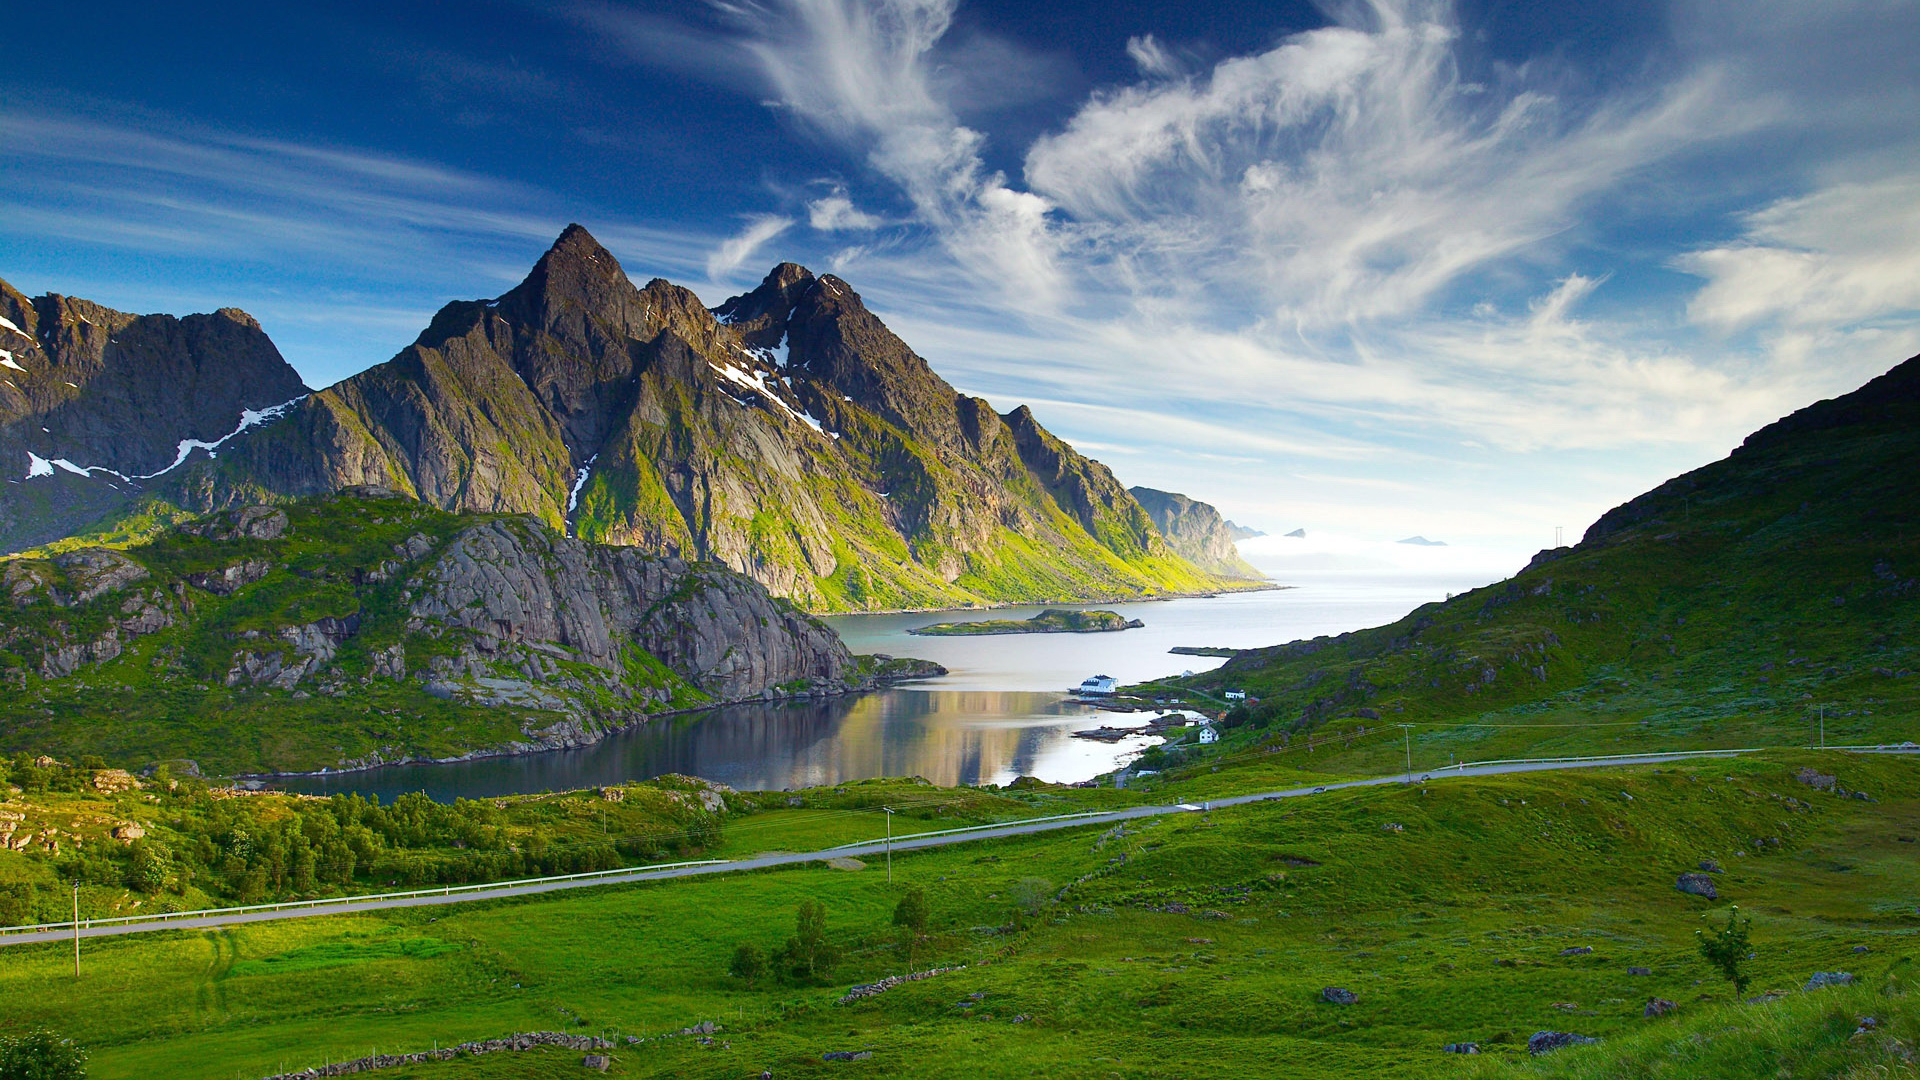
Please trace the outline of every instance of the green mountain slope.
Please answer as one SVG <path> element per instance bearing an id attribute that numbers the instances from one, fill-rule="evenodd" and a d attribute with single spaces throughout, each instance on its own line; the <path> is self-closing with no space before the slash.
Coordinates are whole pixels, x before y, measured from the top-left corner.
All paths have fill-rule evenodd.
<path id="1" fill-rule="evenodd" d="M 1816 740 L 1822 715 L 1829 743 L 1920 739 L 1920 652 L 1920 357 L 1840 398 L 1815 404 L 1761 430 L 1727 458 L 1686 474 L 1606 514 L 1575 547 L 1543 552 L 1511 579 L 1418 610 L 1388 626 L 1245 652 L 1190 684 L 1211 693 L 1237 688 L 1258 701 L 1235 708 L 1230 722 L 1280 737 L 1338 722 L 1343 728 L 1417 722 L 1412 752 L 1419 763 L 1520 751 L 1573 753 L 1682 745 L 1766 745 Z M 1403 747 L 1397 739 L 1378 753 L 1397 762 Z"/>
<path id="2" fill-rule="evenodd" d="M 1264 535 L 1256 531 L 1243 529 L 1223 519 L 1215 507 L 1180 494 L 1136 486 L 1128 490 L 1148 513 L 1156 527 L 1178 553 L 1201 568 L 1226 577 L 1265 580 L 1266 576 L 1241 557 L 1235 544 L 1236 540 Z"/>
<path id="3" fill-rule="evenodd" d="M 1119 599 L 1232 587 L 1177 555 L 1112 473 L 1047 432 L 1025 408 L 998 415 L 986 401 L 959 394 L 869 311 L 846 282 L 784 263 L 757 289 L 710 312 L 687 290 L 658 279 L 639 289 L 586 230 L 572 225 L 519 286 L 495 300 L 450 303 L 400 356 L 321 392 L 168 483 L 169 499 L 201 510 L 368 483 L 389 487 L 448 510 L 527 513 L 579 537 L 724 564 L 817 611 L 1065 600 Z"/>
<path id="4" fill-rule="evenodd" d="M 526 515 L 453 515 L 385 490 L 366 489 L 216 514 L 128 549 L 80 548 L 0 564 L 0 750 L 75 755 L 95 752 L 122 766 L 184 756 L 217 771 L 301 770 L 582 744 L 655 713 L 728 700 L 842 691 L 874 684 L 872 664 L 852 657 L 831 630 L 726 568 L 564 538 Z"/>

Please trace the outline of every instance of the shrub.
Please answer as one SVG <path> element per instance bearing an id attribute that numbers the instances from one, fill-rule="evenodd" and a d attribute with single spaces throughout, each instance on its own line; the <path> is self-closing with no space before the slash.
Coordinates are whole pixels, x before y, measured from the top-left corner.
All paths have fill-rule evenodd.
<path id="1" fill-rule="evenodd" d="M 1734 986 L 1737 994 L 1743 994 L 1752 977 L 1741 969 L 1752 954 L 1749 935 L 1751 916 L 1742 921 L 1736 904 L 1729 908 L 1725 927 L 1709 931 L 1696 931 L 1700 953 L 1706 960 L 1717 968 Z"/>
<path id="2" fill-rule="evenodd" d="M 768 959 L 765 952 L 758 946 L 751 943 L 743 943 L 736 948 L 729 962 L 728 973 L 744 981 L 750 987 L 766 974 L 768 969 Z"/>
<path id="3" fill-rule="evenodd" d="M 45 1030 L 36 1030 L 19 1035 L 0 1038 L 0 1080 L 82 1080 L 85 1076 L 86 1054 L 69 1040 Z"/>

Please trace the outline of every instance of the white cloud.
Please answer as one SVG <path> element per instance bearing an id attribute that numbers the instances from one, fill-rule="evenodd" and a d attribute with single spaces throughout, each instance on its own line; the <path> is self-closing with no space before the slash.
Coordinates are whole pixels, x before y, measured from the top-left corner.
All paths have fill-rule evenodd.
<path id="1" fill-rule="evenodd" d="M 838 141 L 863 153 L 872 168 L 899 186 L 912 205 L 917 222 L 930 227 L 956 260 L 982 277 L 999 283 L 1007 299 L 1024 304 L 1052 301 L 1062 290 L 1051 237 L 1044 225 L 1047 203 L 1008 187 L 1004 176 L 985 167 L 980 155 L 984 135 L 959 123 L 951 106 L 935 90 L 941 83 L 930 55 L 950 27 L 956 0 L 784 0 L 763 7 L 721 8 L 736 13 L 745 48 L 755 57 L 779 104 Z"/>
<path id="2" fill-rule="evenodd" d="M 718 281 L 731 273 L 766 243 L 788 230 L 793 224 L 793 220 L 773 215 L 762 215 L 751 218 L 741 232 L 723 242 L 707 257 L 706 270 L 709 280 Z"/>
<path id="3" fill-rule="evenodd" d="M 1764 323 L 1801 331 L 1840 327 L 1902 312 L 1911 321 L 1920 311 L 1920 275 L 1914 264 L 1920 250 L 1920 176 L 1904 176 L 1872 183 L 1839 183 L 1806 196 L 1782 200 L 1746 216 L 1741 241 L 1685 255 L 1677 265 L 1708 280 L 1689 305 L 1688 313 L 1695 321 L 1724 332 Z"/>
<path id="4" fill-rule="evenodd" d="M 1126 51 L 1143 76 L 1173 77 L 1182 73 L 1182 67 L 1156 38 L 1151 33 L 1129 38 L 1126 44 Z"/>
<path id="5" fill-rule="evenodd" d="M 885 224 L 881 218 L 858 209 L 844 190 L 836 190 L 830 195 L 808 202 L 809 224 L 814 230 L 822 232 L 859 231 L 870 231 Z"/>
<path id="6" fill-rule="evenodd" d="M 1664 154 L 1748 122 L 1744 113 L 1717 100 L 1711 77 L 1695 77 L 1643 98 L 1579 107 L 1555 97 L 1543 78 L 1515 69 L 1497 86 L 1469 82 L 1460 73 L 1461 32 L 1448 5 L 1427 0 L 1379 0 L 1349 9 L 1341 24 L 1292 36 L 1268 51 L 1224 60 L 1203 78 L 1143 83 L 1094 97 L 1059 132 L 1035 143 L 1027 157 L 1028 182 L 1100 241 L 1105 256 L 1125 260 L 1131 279 L 1182 281 L 1190 291 L 1224 283 L 1261 304 L 1275 321 L 1313 328 L 1405 315 L 1466 274 L 1573 226 L 1584 203 Z"/>

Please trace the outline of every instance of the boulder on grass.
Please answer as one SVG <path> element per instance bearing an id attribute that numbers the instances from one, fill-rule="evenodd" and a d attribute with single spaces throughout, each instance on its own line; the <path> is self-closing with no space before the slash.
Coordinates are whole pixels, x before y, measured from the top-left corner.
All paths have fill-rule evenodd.
<path id="1" fill-rule="evenodd" d="M 1537 1056 L 1569 1046 L 1596 1044 L 1598 1039 L 1568 1032 L 1540 1031 L 1529 1037 L 1527 1045 L 1529 1054 Z"/>
<path id="2" fill-rule="evenodd" d="M 1655 997 L 1648 1000 L 1643 1013 L 1643 1017 L 1650 1018 L 1666 1015 L 1676 1009 L 1677 1005 L 1671 1001 Z"/>
<path id="3" fill-rule="evenodd" d="M 1676 889 L 1681 892 L 1703 897 L 1707 899 L 1717 899 L 1717 890 L 1711 877 L 1703 873 L 1683 873 L 1677 878 Z"/>
<path id="4" fill-rule="evenodd" d="M 1851 985 L 1855 980 L 1854 975 L 1844 972 L 1817 972 L 1812 976 L 1804 987 L 1803 991 L 1810 991 L 1829 986 L 1840 986 Z"/>
<path id="5" fill-rule="evenodd" d="M 1357 995 L 1350 991 L 1343 988 L 1333 987 L 1325 987 L 1321 992 L 1321 999 L 1328 1003 L 1339 1005 L 1351 1005 L 1357 1003 Z"/>

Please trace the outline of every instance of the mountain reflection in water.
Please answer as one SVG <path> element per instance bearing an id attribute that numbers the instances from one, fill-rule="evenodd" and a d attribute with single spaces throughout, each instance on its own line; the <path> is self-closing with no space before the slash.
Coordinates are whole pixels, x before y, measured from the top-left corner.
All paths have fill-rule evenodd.
<path id="1" fill-rule="evenodd" d="M 654 721 L 586 748 L 445 764 L 406 765 L 319 777 L 290 778 L 278 786 L 316 794 L 356 792 L 389 801 L 402 792 L 421 791 L 438 800 L 609 785 L 674 772 L 700 776 L 744 790 L 775 790 L 830 784 L 876 776 L 919 776 L 940 785 L 1004 783 L 1024 774 L 1057 781 L 1077 781 L 1116 767 L 1120 760 L 1154 741 L 1143 737 L 1111 745 L 1070 738 L 1071 730 L 1098 725 L 1092 710 L 1047 692 L 898 689 L 879 693 L 820 701 L 744 705 Z M 1115 725 L 1142 722 L 1146 717 L 1108 717 Z"/>

